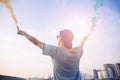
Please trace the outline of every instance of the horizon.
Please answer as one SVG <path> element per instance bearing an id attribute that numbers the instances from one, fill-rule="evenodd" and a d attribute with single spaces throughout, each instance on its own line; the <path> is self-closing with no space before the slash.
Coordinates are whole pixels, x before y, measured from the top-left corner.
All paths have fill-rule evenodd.
<path id="1" fill-rule="evenodd" d="M 18 22 L 18 25 L 20 29 L 25 31 L 29 34 L 35 37 L 39 40 L 45 43 L 55 45 L 57 46 L 57 41 L 56 37 L 62 29 L 68 29 L 72 30 L 74 34 L 73 47 L 77 46 L 85 35 L 89 32 L 92 24 L 91 19 L 93 18 L 94 10 L 93 6 L 94 0 L 89 1 L 89 0 L 83 1 L 85 0 L 50 0 L 52 1 L 46 0 L 22 0 L 18 1 L 12 0 L 10 2 L 13 9 L 13 11 Z M 52 67 L 53 68 L 52 62 L 49 56 L 46 56 L 42 54 L 42 50 L 40 49 L 23 37 L 17 34 L 16 24 L 15 24 L 6 8 L 0 3 L 0 57 L 0 74 L 21 77 L 25 78 L 34 77 L 41 77 L 46 78 L 53 75 Z M 118 0 L 108 0 L 110 1 L 103 0 L 103 5 L 98 9 L 97 20 L 96 24 L 93 30 L 85 44 L 84 49 L 83 47 L 84 53 L 80 61 L 80 72 L 89 73 L 87 74 L 92 74 L 93 69 L 103 69 L 103 64 L 108 63 L 112 64 L 116 63 L 120 63 L 120 53 L 119 55 L 120 49 L 120 35 L 119 37 L 120 31 L 120 9 L 119 4 L 120 6 L 120 1 Z"/>

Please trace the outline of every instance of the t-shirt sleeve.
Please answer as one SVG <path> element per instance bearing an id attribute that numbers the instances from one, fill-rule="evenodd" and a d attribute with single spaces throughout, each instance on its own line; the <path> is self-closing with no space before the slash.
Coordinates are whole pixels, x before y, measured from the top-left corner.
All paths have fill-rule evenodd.
<path id="1" fill-rule="evenodd" d="M 43 46 L 43 53 L 44 55 L 48 55 L 52 57 L 54 57 L 55 53 L 56 55 L 57 50 L 57 46 L 55 46 L 51 45 L 45 44 Z"/>
<path id="2" fill-rule="evenodd" d="M 77 50 L 75 52 L 80 54 L 80 58 L 83 54 L 83 49 L 80 47 L 76 47 L 75 49 Z"/>
<path id="3" fill-rule="evenodd" d="M 83 54 L 83 49 L 80 47 L 78 47 L 80 55 L 81 58 Z"/>

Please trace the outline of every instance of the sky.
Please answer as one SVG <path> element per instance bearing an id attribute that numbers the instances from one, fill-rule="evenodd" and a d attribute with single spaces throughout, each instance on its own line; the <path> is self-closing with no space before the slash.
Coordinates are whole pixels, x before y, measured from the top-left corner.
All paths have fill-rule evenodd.
<path id="1" fill-rule="evenodd" d="M 57 39 L 56 37 L 62 29 L 69 29 L 73 31 L 74 35 L 73 45 L 74 47 L 78 45 L 82 39 L 90 30 L 92 24 L 91 20 L 94 15 L 94 9 L 93 4 L 94 6 L 94 0 L 11 0 L 10 3 L 12 7 L 20 29 L 25 31 L 39 40 L 47 44 L 56 45 L 57 47 Z M 53 72 L 52 69 L 53 67 L 52 62 L 49 56 L 46 56 L 42 54 L 42 50 L 31 43 L 26 39 L 22 36 L 18 35 L 17 32 L 16 25 L 13 20 L 10 16 L 10 14 L 6 8 L 1 4 L 0 5 L 0 74 L 27 78 L 30 77 L 41 77 L 46 78 L 49 76 L 53 76 Z M 85 44 L 83 49 L 84 53 L 81 59 L 80 60 L 80 72 L 91 74 L 93 74 L 93 69 L 99 69 L 103 70 L 104 69 L 103 64 L 109 63 L 111 64 L 120 63 L 120 30 L 120 0 L 103 0 L 103 4 L 102 5 L 97 11 L 97 18 L 96 16 L 97 21 L 95 26 L 93 30 Z"/>

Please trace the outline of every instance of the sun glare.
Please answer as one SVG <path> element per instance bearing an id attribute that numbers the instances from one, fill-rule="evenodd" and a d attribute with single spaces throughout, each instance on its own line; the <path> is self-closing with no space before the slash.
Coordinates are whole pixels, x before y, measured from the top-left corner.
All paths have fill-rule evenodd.
<path id="1" fill-rule="evenodd" d="M 71 14 L 67 15 L 67 19 L 65 15 L 65 18 L 62 24 L 64 24 L 62 26 L 64 27 L 60 27 L 63 29 L 58 28 L 61 30 L 64 29 L 69 29 L 73 32 L 74 36 L 73 46 L 76 46 L 80 43 L 84 36 L 88 35 L 88 34 L 90 31 L 91 24 L 90 19 L 90 17 L 86 17 L 86 15 L 84 14 Z M 90 16 L 89 14 L 88 16 Z"/>
<path id="2" fill-rule="evenodd" d="M 72 30 L 76 36 L 77 35 L 82 36 L 82 37 L 87 35 L 89 33 L 90 29 L 90 24 L 89 20 L 88 20 L 83 17 L 81 17 L 77 15 L 73 15 L 71 20 L 67 20 L 67 23 L 68 29 Z"/>

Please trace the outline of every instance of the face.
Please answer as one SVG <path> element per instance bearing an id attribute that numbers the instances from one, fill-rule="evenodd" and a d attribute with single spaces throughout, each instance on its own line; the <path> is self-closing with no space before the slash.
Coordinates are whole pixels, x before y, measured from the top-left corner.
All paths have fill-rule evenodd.
<path id="1" fill-rule="evenodd" d="M 58 45 L 61 46 L 62 44 L 62 37 L 61 36 L 57 36 L 58 41 Z"/>

